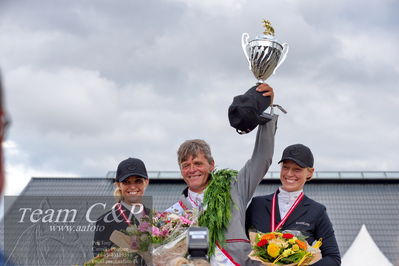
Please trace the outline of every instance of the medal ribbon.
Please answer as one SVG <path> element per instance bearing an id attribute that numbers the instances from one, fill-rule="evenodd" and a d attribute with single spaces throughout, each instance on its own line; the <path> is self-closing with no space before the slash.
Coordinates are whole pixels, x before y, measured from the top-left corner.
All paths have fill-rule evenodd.
<path id="1" fill-rule="evenodd" d="M 273 232 L 279 230 L 286 221 L 291 214 L 303 198 L 304 197 L 304 193 L 302 191 L 300 194 L 293 204 L 284 217 L 279 223 L 276 227 L 275 224 L 275 209 L 277 194 L 278 190 L 274 193 L 272 202 L 271 219 L 270 223 L 271 225 L 271 232 Z"/>
<path id="2" fill-rule="evenodd" d="M 197 206 L 195 207 L 199 207 L 199 204 L 191 198 L 190 194 L 188 194 L 188 197 L 191 203 L 195 205 L 196 206 L 192 206 L 194 207 Z"/>
<path id="3" fill-rule="evenodd" d="M 122 205 L 119 203 L 118 203 L 116 208 L 120 213 L 126 223 L 129 225 L 131 224 L 131 222 L 127 217 L 123 209 L 122 210 Z"/>

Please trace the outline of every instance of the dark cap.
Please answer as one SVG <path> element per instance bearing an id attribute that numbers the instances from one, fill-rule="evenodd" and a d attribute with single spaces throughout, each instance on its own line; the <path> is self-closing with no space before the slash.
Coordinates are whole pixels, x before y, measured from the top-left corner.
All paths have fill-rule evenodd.
<path id="1" fill-rule="evenodd" d="M 142 177 L 148 179 L 148 176 L 146 168 L 142 160 L 135 158 L 129 158 L 119 163 L 116 174 L 116 182 L 121 182 L 127 178 L 133 176 L 137 176 Z"/>
<path id="2" fill-rule="evenodd" d="M 293 161 L 300 166 L 300 167 L 305 168 L 309 167 L 312 168 L 314 163 L 314 158 L 312 153 L 310 149 L 306 146 L 302 144 L 296 144 L 288 146 L 284 149 L 283 154 L 281 160 L 277 163 L 280 163 L 286 160 L 291 160 Z"/>
<path id="3" fill-rule="evenodd" d="M 249 89 L 245 94 L 234 97 L 233 101 L 228 110 L 228 114 L 230 125 L 236 129 L 240 133 L 239 131 L 246 133 L 248 133 L 258 126 L 259 124 L 263 124 L 269 121 L 260 115 L 270 106 L 271 102 L 271 96 L 267 97 L 263 96 L 261 92 L 257 92 L 256 89 L 259 86 L 257 85 Z"/>

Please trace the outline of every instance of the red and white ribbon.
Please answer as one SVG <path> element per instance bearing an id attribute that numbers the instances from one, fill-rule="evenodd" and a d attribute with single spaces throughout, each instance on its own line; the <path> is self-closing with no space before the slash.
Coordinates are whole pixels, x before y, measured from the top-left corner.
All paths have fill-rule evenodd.
<path id="1" fill-rule="evenodd" d="M 279 230 L 286 221 L 291 214 L 304 197 L 304 193 L 302 191 L 300 194 L 293 204 L 284 217 L 278 224 L 276 227 L 275 217 L 277 192 L 278 190 L 274 193 L 272 203 L 272 205 L 270 226 L 271 228 L 271 232 L 273 232 Z"/>
<path id="2" fill-rule="evenodd" d="M 121 203 L 118 203 L 116 207 L 116 208 L 120 213 L 126 223 L 129 225 L 131 224 L 131 222 L 127 217 L 123 209 L 122 210 L 122 206 Z"/>
<path id="3" fill-rule="evenodd" d="M 195 208 L 195 207 L 199 208 L 199 204 L 191 198 L 190 194 L 188 194 L 188 197 L 190 201 L 191 202 L 193 207 Z"/>
<path id="4" fill-rule="evenodd" d="M 234 261 L 234 260 L 230 254 L 222 247 L 217 243 L 216 242 L 215 253 L 210 259 L 211 265 L 220 266 L 240 266 L 240 264 Z"/>

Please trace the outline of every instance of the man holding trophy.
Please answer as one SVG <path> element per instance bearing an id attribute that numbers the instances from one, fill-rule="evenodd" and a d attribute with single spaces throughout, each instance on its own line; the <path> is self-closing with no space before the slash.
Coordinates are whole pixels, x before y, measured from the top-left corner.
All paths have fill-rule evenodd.
<path id="1" fill-rule="evenodd" d="M 263 81 L 251 88 L 246 94 L 235 97 L 233 103 L 229 109 L 229 119 L 231 124 L 240 134 L 247 133 L 259 125 L 254 148 L 252 156 L 238 173 L 231 170 L 225 170 L 215 171 L 215 163 L 209 146 L 204 140 L 187 140 L 178 149 L 178 162 L 182 176 L 187 185 L 178 202 L 165 211 L 181 214 L 188 209 L 196 209 L 203 211 L 199 219 L 199 224 L 208 228 L 209 232 L 209 252 L 211 265 L 258 265 L 258 262 L 249 259 L 248 255 L 251 251 L 251 246 L 245 231 L 245 214 L 247 206 L 253 195 L 256 188 L 263 178 L 272 162 L 274 147 L 274 138 L 278 117 L 272 113 L 264 114 L 266 108 L 272 105 L 273 89 L 264 82 L 273 72 L 276 67 L 284 60 L 287 49 L 272 39 L 270 28 L 266 28 L 265 34 L 245 45 L 245 53 L 250 64 L 250 68 L 258 80 Z M 244 47 L 244 36 L 243 34 L 243 49 Z"/>
<path id="2" fill-rule="evenodd" d="M 276 130 L 277 116 L 273 115 L 270 121 L 260 126 L 257 133 L 255 146 L 252 156 L 238 173 L 236 178 L 231 178 L 227 197 L 231 197 L 232 201 L 230 209 L 231 213 L 224 214 L 230 218 L 228 223 L 224 229 L 224 243 L 217 243 L 212 252 L 211 265 L 252 265 L 247 255 L 251 252 L 251 247 L 245 233 L 245 214 L 247 205 L 254 193 L 256 188 L 266 173 L 272 162 L 272 158 L 274 150 L 274 135 Z M 205 209 L 205 213 L 211 211 L 207 206 L 214 205 L 208 197 L 207 193 L 211 193 L 218 188 L 213 186 L 210 192 L 210 184 L 216 177 L 211 173 L 214 171 L 215 163 L 209 146 L 204 140 L 187 140 L 179 147 L 178 154 L 178 161 L 182 177 L 186 183 L 187 187 L 180 196 L 179 201 L 166 211 L 181 214 L 187 209 L 197 209 L 201 210 Z M 260 97 L 266 97 L 270 98 L 270 96 L 262 96 L 261 92 L 267 91 L 271 92 L 271 88 L 267 84 L 263 84 L 258 87 Z M 211 236 L 213 228 L 207 226 Z M 200 218 L 200 226 L 206 226 L 206 224 L 201 224 Z"/>

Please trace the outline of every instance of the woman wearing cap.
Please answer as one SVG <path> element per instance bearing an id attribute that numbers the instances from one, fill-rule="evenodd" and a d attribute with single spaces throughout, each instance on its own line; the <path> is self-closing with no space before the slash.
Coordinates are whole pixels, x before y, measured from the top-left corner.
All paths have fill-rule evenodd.
<path id="1" fill-rule="evenodd" d="M 322 265 L 329 266 L 341 265 L 341 259 L 333 228 L 329 218 L 327 214 L 325 206 L 305 196 L 303 190 L 305 183 L 312 178 L 314 171 L 313 165 L 314 161 L 312 153 L 310 149 L 304 145 L 300 144 L 295 144 L 287 147 L 284 151 L 280 161 L 281 165 L 280 177 L 281 185 L 275 193 L 269 195 L 254 197 L 247 210 L 246 217 L 246 227 L 247 231 L 253 229 L 265 233 L 280 230 L 294 230 L 301 231 L 307 238 L 308 243 L 311 244 L 316 240 L 322 238 L 322 243 L 321 250 L 323 259 L 312 265 L 318 266 Z"/>
<path id="2" fill-rule="evenodd" d="M 119 163 L 116 174 L 114 195 L 118 201 L 113 207 L 113 208 L 101 216 L 99 218 L 96 223 L 96 229 L 94 238 L 93 249 L 94 256 L 95 256 L 102 251 L 110 248 L 115 245 L 110 240 L 111 233 L 115 230 L 121 231 L 126 229 L 130 225 L 138 225 L 141 218 L 144 214 L 149 213 L 149 210 L 143 207 L 142 202 L 142 198 L 149 183 L 148 176 L 144 163 L 140 159 L 134 158 L 129 158 Z"/>

